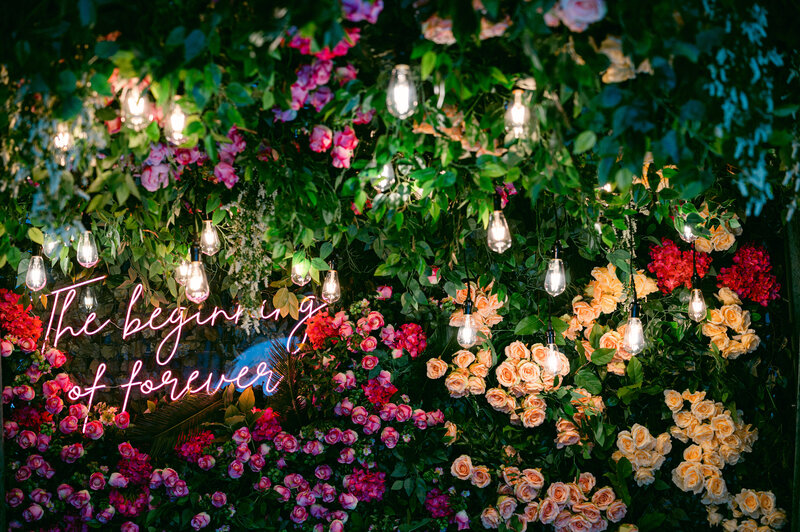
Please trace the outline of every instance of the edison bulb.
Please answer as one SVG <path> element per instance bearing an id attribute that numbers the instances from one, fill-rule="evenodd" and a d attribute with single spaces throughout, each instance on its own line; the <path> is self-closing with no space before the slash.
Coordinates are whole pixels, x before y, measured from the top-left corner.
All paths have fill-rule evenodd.
<path id="1" fill-rule="evenodd" d="M 87 230 L 82 233 L 78 241 L 76 254 L 77 256 L 77 260 L 84 268 L 89 268 L 95 265 L 99 260 L 98 250 L 97 249 L 92 232 Z"/>
<path id="2" fill-rule="evenodd" d="M 192 261 L 189 268 L 189 275 L 185 287 L 185 292 L 187 299 L 195 303 L 200 303 L 206 300 L 210 294 L 210 290 L 207 279 L 204 266 L 200 260 L 198 251 L 194 249 L 192 255 Z"/>
<path id="3" fill-rule="evenodd" d="M 164 130 L 167 140 L 173 144 L 178 145 L 186 141 L 184 131 L 186 124 L 186 117 L 179 104 L 174 103 L 171 108 L 165 122 Z"/>
<path id="4" fill-rule="evenodd" d="M 337 270 L 331 269 L 326 273 L 321 292 L 321 296 L 324 301 L 329 304 L 333 304 L 339 300 L 341 296 L 341 291 Z"/>
<path id="5" fill-rule="evenodd" d="M 203 254 L 211 256 L 217 253 L 221 246 L 219 236 L 216 228 L 211 220 L 207 220 L 203 222 L 203 228 L 200 237 L 200 249 Z"/>
<path id="6" fill-rule="evenodd" d="M 491 215 L 487 232 L 487 244 L 489 248 L 498 253 L 502 253 L 511 247 L 512 241 L 509 228 L 505 217 L 502 211 L 495 209 Z"/>
<path id="7" fill-rule="evenodd" d="M 682 231 L 678 232 L 681 239 L 688 243 L 692 243 L 697 239 L 697 235 L 695 235 L 691 227 L 688 223 L 684 223 Z"/>
<path id="8" fill-rule="evenodd" d="M 300 263 L 293 265 L 291 276 L 291 279 L 294 284 L 300 286 L 304 286 L 310 282 L 311 278 L 310 274 L 307 267 L 305 273 L 302 272 L 302 268 Z"/>
<path id="9" fill-rule="evenodd" d="M 372 178 L 372 185 L 379 193 L 384 193 L 391 189 L 396 182 L 396 177 L 394 168 L 391 162 L 387 162 L 381 169 L 380 173 L 376 176 Z"/>
<path id="10" fill-rule="evenodd" d="M 185 286 L 189 278 L 190 270 L 191 263 L 185 259 L 181 259 L 178 265 L 175 270 L 174 274 L 175 280 L 180 286 Z"/>
<path id="11" fill-rule="evenodd" d="M 561 371 L 561 365 L 562 363 L 560 354 L 555 343 L 548 343 L 546 350 L 546 354 L 543 362 L 543 368 L 545 372 L 551 375 L 558 375 Z"/>
<path id="12" fill-rule="evenodd" d="M 545 274 L 544 288 L 548 294 L 554 297 L 563 293 L 566 287 L 566 278 L 564 264 L 560 258 L 552 258 L 548 263 L 546 275 Z"/>
<path id="13" fill-rule="evenodd" d="M 477 330 L 475 320 L 471 313 L 471 309 L 469 309 L 469 314 L 465 308 L 464 323 L 459 328 L 457 334 L 457 341 L 460 346 L 465 349 L 468 349 L 475 345 L 477 341 Z"/>
<path id="14" fill-rule="evenodd" d="M 36 255 L 30 259 L 26 276 L 26 284 L 29 289 L 35 292 L 44 288 L 47 280 L 46 272 L 44 262 L 42 256 Z"/>
<path id="15" fill-rule="evenodd" d="M 151 119 L 151 106 L 147 97 L 143 95 L 136 85 L 127 90 L 123 98 L 122 114 L 121 117 L 123 122 L 136 131 L 140 131 L 146 127 Z"/>
<path id="16" fill-rule="evenodd" d="M 641 352 L 644 348 L 645 342 L 643 326 L 640 318 L 632 316 L 629 319 L 626 325 L 623 341 L 623 348 L 628 352 L 635 355 Z"/>
<path id="17" fill-rule="evenodd" d="M 60 240 L 56 237 L 49 233 L 45 233 L 42 248 L 44 255 L 49 259 L 53 257 L 56 253 L 57 249 L 60 245 Z"/>
<path id="18" fill-rule="evenodd" d="M 412 115 L 415 111 L 418 105 L 417 91 L 411 70 L 409 66 L 404 64 L 399 64 L 393 68 L 387 90 L 386 99 L 387 108 L 392 115 L 398 118 L 404 119 Z"/>
<path id="19" fill-rule="evenodd" d="M 90 286 L 86 286 L 82 292 L 79 301 L 79 305 L 82 310 L 88 314 L 95 311 L 98 305 L 98 301 L 93 288 Z"/>
<path id="20" fill-rule="evenodd" d="M 511 134 L 513 138 L 518 139 L 529 137 L 530 131 L 530 120 L 531 122 L 530 110 L 523 100 L 523 90 L 517 89 L 512 92 L 512 99 L 508 104 L 505 116 L 505 127 L 507 132 Z"/>
<path id="21" fill-rule="evenodd" d="M 73 137 L 70 131 L 68 124 L 64 123 L 59 123 L 56 129 L 56 133 L 53 139 L 53 144 L 55 148 L 63 152 L 67 151 L 71 148 L 73 141 Z"/>
<path id="22" fill-rule="evenodd" d="M 701 289 L 692 289 L 688 305 L 688 314 L 691 319 L 696 322 L 703 321 L 707 315 L 707 307 Z"/>

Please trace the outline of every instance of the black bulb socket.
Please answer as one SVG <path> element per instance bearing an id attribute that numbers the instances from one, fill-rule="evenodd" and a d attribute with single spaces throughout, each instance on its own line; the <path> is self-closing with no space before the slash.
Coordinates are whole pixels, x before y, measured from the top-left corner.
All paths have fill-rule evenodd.
<path id="1" fill-rule="evenodd" d="M 471 315 L 472 313 L 473 304 L 471 300 L 467 300 L 464 304 L 464 315 Z"/>
<path id="2" fill-rule="evenodd" d="M 494 197 L 494 211 L 502 211 L 502 200 L 499 194 L 496 193 Z"/>
<path id="3" fill-rule="evenodd" d="M 190 250 L 191 262 L 196 262 L 200 261 L 200 252 L 199 247 L 196 246 L 192 246 Z"/>
<path id="4" fill-rule="evenodd" d="M 551 323 L 548 328 L 546 335 L 547 344 L 555 344 L 555 333 Z"/>
<path id="5" fill-rule="evenodd" d="M 700 283 L 700 279 L 698 275 L 694 273 L 691 278 L 691 284 L 693 289 L 698 288 Z"/>
<path id="6" fill-rule="evenodd" d="M 638 301 L 634 300 L 632 304 L 631 303 L 630 316 L 632 318 L 638 318 L 640 310 Z"/>
<path id="7" fill-rule="evenodd" d="M 331 260 L 328 262 L 329 270 L 335 270 L 335 262 L 334 260 Z"/>
<path id="8" fill-rule="evenodd" d="M 553 248 L 553 257 L 554 259 L 558 259 L 560 255 L 561 251 L 560 243 L 557 240 Z"/>

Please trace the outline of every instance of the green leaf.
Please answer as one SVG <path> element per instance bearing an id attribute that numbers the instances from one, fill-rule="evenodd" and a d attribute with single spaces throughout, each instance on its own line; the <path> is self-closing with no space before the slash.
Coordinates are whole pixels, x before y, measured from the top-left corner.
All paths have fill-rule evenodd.
<path id="1" fill-rule="evenodd" d="M 433 50 L 428 50 L 423 56 L 421 62 L 421 77 L 423 81 L 427 80 L 432 72 L 436 62 L 436 54 Z"/>
<path id="2" fill-rule="evenodd" d="M 545 327 L 541 319 L 537 315 L 532 315 L 524 318 L 519 322 L 515 328 L 514 333 L 517 335 L 530 335 L 540 331 Z"/>
<path id="3" fill-rule="evenodd" d="M 202 52 L 206 45 L 206 36 L 201 30 L 195 29 L 184 40 L 185 51 L 184 56 L 186 62 L 190 61 L 195 57 Z"/>
<path id="4" fill-rule="evenodd" d="M 602 390 L 602 385 L 598 376 L 591 370 L 586 367 L 575 374 L 574 381 L 576 386 L 586 389 L 590 393 L 594 395 L 600 394 Z"/>
<path id="5" fill-rule="evenodd" d="M 238 406 L 240 411 L 246 413 L 252 409 L 255 404 L 255 399 L 252 387 L 249 387 L 243 391 L 239 398 L 238 402 Z"/>
<path id="6" fill-rule="evenodd" d="M 311 260 L 311 265 L 319 271 L 325 271 L 329 270 L 329 267 L 327 263 L 322 258 L 316 257 Z"/>
<path id="7" fill-rule="evenodd" d="M 79 0 L 78 5 L 80 22 L 83 27 L 86 27 L 94 24 L 96 17 L 96 12 L 95 5 L 93 0 Z"/>
<path id="8" fill-rule="evenodd" d="M 112 96 L 113 94 L 109 83 L 106 76 L 97 73 L 92 76 L 90 80 L 91 88 L 95 91 L 100 95 L 105 96 Z"/>
<path id="9" fill-rule="evenodd" d="M 269 110 L 273 107 L 275 103 L 275 99 L 274 94 L 270 91 L 265 91 L 262 96 L 262 110 Z"/>
<path id="10" fill-rule="evenodd" d="M 596 365 L 605 365 L 609 363 L 613 359 L 616 349 L 612 348 L 601 348 L 597 349 L 592 353 L 591 358 L 592 363 Z"/>
<path id="11" fill-rule="evenodd" d="M 333 246 L 330 242 L 326 241 L 321 245 L 319 255 L 320 259 L 325 260 L 331 254 L 333 250 Z"/>
<path id="12" fill-rule="evenodd" d="M 593 148 L 597 140 L 597 136 L 593 131 L 587 130 L 578 135 L 575 141 L 573 153 L 577 155 L 578 154 L 583 153 Z"/>
<path id="13" fill-rule="evenodd" d="M 65 70 L 59 73 L 59 77 L 58 90 L 63 93 L 69 94 L 73 93 L 76 89 L 77 80 L 76 76 L 71 70 Z"/>
<path id="14" fill-rule="evenodd" d="M 29 239 L 34 243 L 42 245 L 44 236 L 42 232 L 39 228 L 34 227 L 30 227 L 27 232 Z"/>
<path id="15" fill-rule="evenodd" d="M 628 376 L 634 384 L 639 384 L 643 382 L 643 368 L 641 362 L 639 362 L 638 358 L 634 356 L 628 362 L 626 372 Z"/>
<path id="16" fill-rule="evenodd" d="M 231 83 L 226 88 L 226 93 L 230 100 L 237 105 L 250 105 L 253 101 L 250 95 L 243 85 L 239 83 Z"/>

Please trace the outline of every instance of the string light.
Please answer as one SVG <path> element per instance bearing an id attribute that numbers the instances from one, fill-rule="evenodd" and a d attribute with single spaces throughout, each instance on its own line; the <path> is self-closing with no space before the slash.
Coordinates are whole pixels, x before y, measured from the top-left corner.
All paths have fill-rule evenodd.
<path id="1" fill-rule="evenodd" d="M 205 220 L 203 223 L 203 228 L 200 235 L 200 249 L 203 254 L 212 256 L 218 252 L 221 246 L 219 236 L 216 228 L 211 220 Z"/>
<path id="2" fill-rule="evenodd" d="M 55 255 L 57 248 L 61 245 L 60 239 L 49 233 L 45 233 L 42 248 L 43 253 L 49 260 Z"/>
<path id="3" fill-rule="evenodd" d="M 396 176 L 394 167 L 390 161 L 383 165 L 379 173 L 371 178 L 372 185 L 379 193 L 385 193 L 391 189 L 396 182 Z M 373 169 L 376 165 L 375 161 L 371 162 Z"/>
<path id="4" fill-rule="evenodd" d="M 494 199 L 494 210 L 490 216 L 487 232 L 487 244 L 490 249 L 498 253 L 502 253 L 511 247 L 512 243 L 510 231 L 505 217 L 502 210 L 500 197 L 497 194 Z"/>
<path id="5" fill-rule="evenodd" d="M 464 322 L 459 328 L 457 334 L 457 341 L 460 346 L 465 349 L 468 349 L 475 345 L 477 341 L 477 330 L 475 321 L 472 312 L 473 302 L 472 304 L 471 296 L 468 298 L 464 305 Z M 468 286 L 468 293 L 469 291 L 469 282 L 467 282 Z"/>
<path id="6" fill-rule="evenodd" d="M 81 309 L 88 314 L 95 311 L 98 306 L 98 301 L 95 292 L 91 285 L 87 285 L 83 290 L 79 299 L 79 304 Z"/>
<path id="7" fill-rule="evenodd" d="M 563 293 L 566 287 L 566 280 L 565 267 L 563 261 L 559 256 L 560 252 L 560 247 L 557 241 L 553 250 L 553 257 L 548 262 L 544 283 L 544 287 L 547 293 L 553 297 L 555 297 Z"/>
<path id="8" fill-rule="evenodd" d="M 291 279 L 294 284 L 300 286 L 304 286 L 310 282 L 311 278 L 307 264 L 304 268 L 303 262 L 297 262 L 292 268 Z"/>
<path id="9" fill-rule="evenodd" d="M 693 243 L 697 239 L 697 235 L 695 235 L 690 224 L 684 221 L 682 229 L 678 232 L 681 239 L 688 243 Z"/>
<path id="10" fill-rule="evenodd" d="M 634 236 L 631 232 L 629 268 L 630 272 L 630 283 L 632 291 L 633 299 L 631 304 L 629 318 L 625 327 L 625 331 L 623 337 L 623 348 L 632 355 L 636 355 L 644 349 L 645 344 L 644 329 L 639 314 L 640 310 L 636 292 L 635 279 L 635 275 L 636 271 L 633 266 L 634 245 L 633 244 Z"/>
<path id="11" fill-rule="evenodd" d="M 93 236 L 91 231 L 87 230 L 82 233 L 78 241 L 76 254 L 78 263 L 87 268 L 94 266 L 99 260 L 98 250 Z"/>
<path id="12" fill-rule="evenodd" d="M 45 287 L 47 279 L 44 262 L 42 257 L 38 255 L 34 255 L 30 259 L 26 276 L 26 284 L 29 289 L 34 292 L 40 291 Z"/>
<path id="13" fill-rule="evenodd" d="M 164 126 L 164 132 L 168 141 L 175 145 L 179 145 L 186 141 L 184 131 L 186 124 L 186 116 L 177 102 L 172 104 L 166 119 Z"/>
<path id="14" fill-rule="evenodd" d="M 409 66 L 405 64 L 398 64 L 393 68 L 387 90 L 386 99 L 387 110 L 395 117 L 403 119 L 412 115 L 418 106 L 417 91 L 414 81 L 413 75 Z"/>
<path id="15" fill-rule="evenodd" d="M 707 313 L 707 306 L 702 291 L 697 287 L 699 284 L 699 276 L 697 275 L 696 264 L 696 259 L 694 247 L 692 247 L 693 268 L 692 283 L 692 288 L 688 304 L 688 315 L 693 321 L 698 322 L 705 320 Z"/>
<path id="16" fill-rule="evenodd" d="M 125 123 L 131 128 L 136 131 L 140 131 L 146 127 L 152 119 L 151 107 L 149 99 L 141 93 L 137 85 L 126 90 L 123 99 L 121 119 Z"/>
<path id="17" fill-rule="evenodd" d="M 321 297 L 327 304 L 332 304 L 338 301 L 341 297 L 341 290 L 337 271 L 334 266 L 334 262 L 332 260 L 329 264 L 329 269 L 326 273 L 321 292 Z"/>
<path id="18" fill-rule="evenodd" d="M 67 123 L 59 123 L 56 128 L 56 133 L 53 138 L 53 145 L 56 151 L 55 157 L 58 164 L 64 167 L 67 163 L 67 155 L 73 144 L 73 136 Z"/>
<path id="19" fill-rule="evenodd" d="M 513 138 L 518 139 L 527 138 L 530 134 L 530 129 L 531 115 L 530 110 L 523 100 L 524 91 L 520 89 L 515 89 L 512 93 L 512 99 L 509 101 L 505 115 L 505 129 Z"/>
<path id="20" fill-rule="evenodd" d="M 200 259 L 200 249 L 194 245 L 191 249 L 191 262 L 189 270 L 189 275 L 186 283 L 185 292 L 187 299 L 195 303 L 201 303 L 207 299 L 210 294 L 210 290 L 203 263 Z"/>
<path id="21" fill-rule="evenodd" d="M 185 286 L 189 278 L 191 264 L 188 260 L 181 258 L 178 265 L 175 270 L 174 274 L 175 280 L 180 286 Z"/>
<path id="22" fill-rule="evenodd" d="M 546 342 L 547 340 L 546 354 L 543 363 L 543 370 L 550 375 L 556 375 L 560 374 L 562 365 L 561 354 L 558 350 L 555 341 L 555 333 L 552 325 L 552 321 L 550 320 L 547 331 Z"/>

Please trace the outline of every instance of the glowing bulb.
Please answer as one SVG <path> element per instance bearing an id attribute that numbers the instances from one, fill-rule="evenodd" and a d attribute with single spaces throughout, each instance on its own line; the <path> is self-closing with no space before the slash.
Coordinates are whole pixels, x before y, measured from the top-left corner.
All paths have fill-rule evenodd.
<path id="1" fill-rule="evenodd" d="M 185 287 L 185 292 L 187 299 L 195 303 L 200 303 L 207 299 L 210 294 L 210 290 L 207 279 L 204 266 L 200 259 L 199 248 L 192 248 L 191 254 L 192 258 L 189 269 L 189 273 Z"/>
<path id="2" fill-rule="evenodd" d="M 56 237 L 47 232 L 44 236 L 43 246 L 42 246 L 44 255 L 49 259 L 53 257 L 57 249 L 60 245 L 60 240 Z"/>
<path id="3" fill-rule="evenodd" d="M 189 278 L 190 273 L 190 269 L 191 263 L 185 259 L 181 259 L 178 265 L 175 270 L 174 274 L 175 280 L 180 286 L 185 286 Z"/>
<path id="4" fill-rule="evenodd" d="M 56 134 L 53 138 L 53 143 L 55 148 L 63 152 L 68 151 L 71 147 L 73 139 L 68 124 L 64 123 L 59 123 L 56 130 Z"/>
<path id="5" fill-rule="evenodd" d="M 612 186 L 610 182 L 609 182 L 598 188 L 601 190 L 607 193 L 613 192 L 612 191 Z"/>
<path id="6" fill-rule="evenodd" d="M 82 233 L 78 241 L 76 254 L 77 256 L 77 260 L 84 268 L 89 268 L 95 265 L 99 260 L 98 250 L 97 249 L 92 232 L 87 230 Z"/>
<path id="7" fill-rule="evenodd" d="M 554 297 L 563 293 L 566 287 L 566 278 L 564 264 L 560 258 L 554 257 L 548 263 L 547 270 L 544 282 L 544 287 L 547 293 Z"/>
<path id="8" fill-rule="evenodd" d="M 517 89 L 512 92 L 513 96 L 507 107 L 505 118 L 505 127 L 507 132 L 511 134 L 513 138 L 518 139 L 528 137 L 530 133 L 530 110 L 523 100 L 523 90 Z"/>
<path id="9" fill-rule="evenodd" d="M 507 222 L 502 210 L 496 209 L 490 216 L 489 225 L 487 231 L 487 244 L 489 248 L 498 253 L 502 253 L 511 247 L 512 243 L 510 232 Z"/>
<path id="10" fill-rule="evenodd" d="M 399 64 L 393 68 L 388 86 L 386 97 L 386 102 L 389 112 L 395 117 L 403 119 L 412 115 L 418 106 L 417 93 L 410 67 L 404 64 Z"/>
<path id="11" fill-rule="evenodd" d="M 545 372 L 551 375 L 557 375 L 561 373 L 562 365 L 561 355 L 559 352 L 555 343 L 548 343 L 546 350 L 546 354 L 543 363 L 543 368 Z"/>
<path id="12" fill-rule="evenodd" d="M 167 140 L 173 144 L 178 145 L 186 141 L 184 130 L 186 123 L 186 116 L 178 103 L 174 103 L 171 108 L 166 120 L 164 130 Z"/>
<path id="13" fill-rule="evenodd" d="M 30 259 L 26 276 L 26 284 L 29 289 L 35 292 L 44 288 L 46 284 L 47 278 L 43 259 L 40 255 L 35 255 Z"/>
<path id="14" fill-rule="evenodd" d="M 478 331 L 477 330 L 475 321 L 472 315 L 472 305 L 470 301 L 468 301 L 464 309 L 464 322 L 459 328 L 457 334 L 457 342 L 462 348 L 467 349 L 475 345 L 478 339 L 477 336 Z"/>
<path id="15" fill-rule="evenodd" d="M 628 321 L 625 328 L 625 332 L 623 340 L 623 348 L 628 352 L 635 355 L 641 352 L 644 348 L 645 342 L 643 326 L 639 317 L 631 316 Z"/>
<path id="16" fill-rule="evenodd" d="M 98 305 L 98 301 L 93 289 L 91 286 L 86 286 L 82 292 L 79 300 L 79 304 L 82 310 L 86 312 L 87 314 L 95 311 Z"/>
<path id="17" fill-rule="evenodd" d="M 378 192 L 383 193 L 387 192 L 396 182 L 395 170 L 391 162 L 387 162 L 381 169 L 380 173 L 376 176 L 372 178 L 372 185 Z"/>
<path id="18" fill-rule="evenodd" d="M 688 305 L 688 314 L 691 319 L 696 322 L 703 321 L 707 315 L 707 307 L 701 289 L 692 289 Z"/>
<path id="19" fill-rule="evenodd" d="M 134 86 L 126 91 L 124 98 L 121 117 L 123 122 L 136 131 L 140 131 L 146 127 L 151 119 L 151 107 L 148 98 L 142 94 L 138 87 Z"/>
<path id="20" fill-rule="evenodd" d="M 324 301 L 329 304 L 333 304 L 339 300 L 341 296 L 341 291 L 338 276 L 338 272 L 334 269 L 330 269 L 325 276 L 321 291 L 321 296 Z"/>
<path id="21" fill-rule="evenodd" d="M 211 256 L 217 253 L 221 246 L 219 236 L 217 230 L 210 219 L 203 222 L 203 228 L 200 237 L 200 249 L 203 254 Z"/>
<path id="22" fill-rule="evenodd" d="M 302 272 L 303 269 L 300 263 L 298 263 L 293 266 L 291 275 L 291 279 L 294 284 L 300 286 L 304 286 L 310 282 L 311 278 L 310 274 L 307 267 L 305 273 Z"/>
<path id="23" fill-rule="evenodd" d="M 697 239 L 697 235 L 694 234 L 692 228 L 688 223 L 684 222 L 683 229 L 678 233 L 681 239 L 688 243 L 692 243 Z"/>

